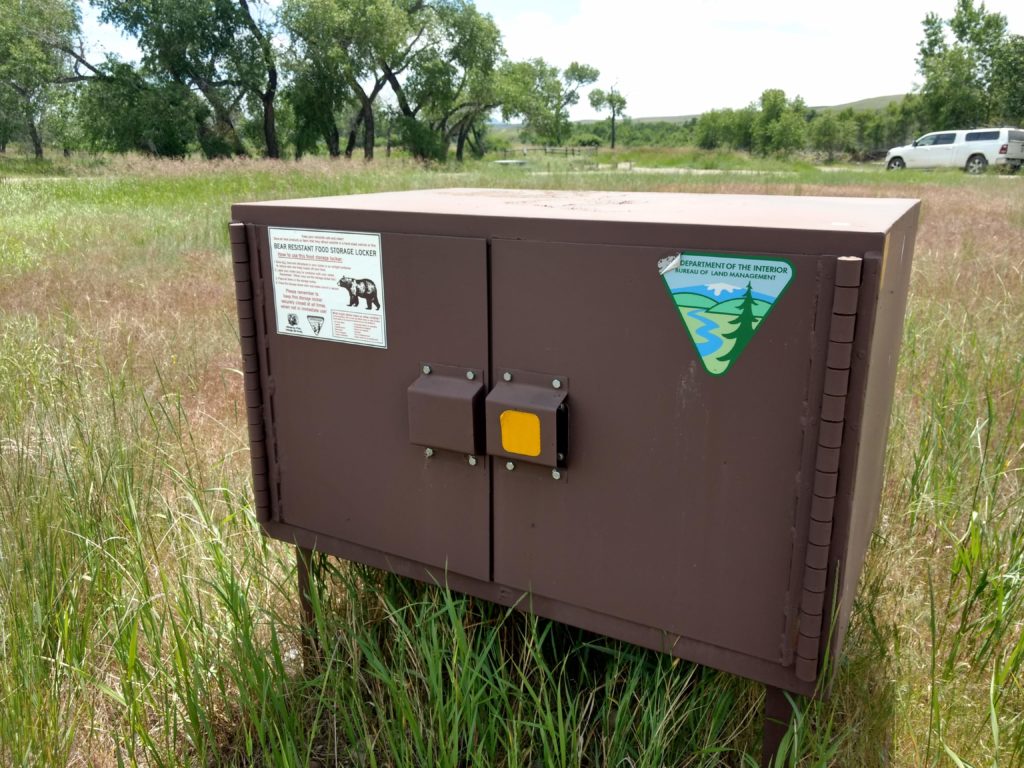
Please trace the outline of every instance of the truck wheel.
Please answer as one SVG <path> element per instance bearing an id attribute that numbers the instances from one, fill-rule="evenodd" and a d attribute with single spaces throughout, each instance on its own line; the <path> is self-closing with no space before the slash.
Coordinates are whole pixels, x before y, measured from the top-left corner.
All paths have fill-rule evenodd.
<path id="1" fill-rule="evenodd" d="M 890 159 L 887 165 L 887 170 L 900 170 L 905 169 L 906 166 L 904 160 L 900 157 L 894 157 Z"/>
<path id="2" fill-rule="evenodd" d="M 980 154 L 975 154 L 968 159 L 965 168 L 965 172 L 972 174 L 983 174 L 987 170 L 988 162 L 986 158 Z"/>

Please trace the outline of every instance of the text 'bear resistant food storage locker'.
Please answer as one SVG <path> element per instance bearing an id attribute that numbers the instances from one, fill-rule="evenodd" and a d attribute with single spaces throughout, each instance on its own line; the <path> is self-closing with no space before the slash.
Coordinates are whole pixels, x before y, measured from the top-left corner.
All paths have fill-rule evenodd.
<path id="1" fill-rule="evenodd" d="M 257 514 L 270 536 L 478 596 L 804 694 L 814 693 L 824 658 L 840 649 L 881 493 L 882 467 L 918 212 L 915 200 L 447 189 L 234 205 L 231 231 L 244 362 Z"/>

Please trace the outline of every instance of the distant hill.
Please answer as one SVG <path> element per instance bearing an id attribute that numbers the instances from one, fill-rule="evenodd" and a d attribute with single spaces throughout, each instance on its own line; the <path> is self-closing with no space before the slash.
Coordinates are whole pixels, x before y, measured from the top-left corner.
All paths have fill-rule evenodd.
<path id="1" fill-rule="evenodd" d="M 895 94 L 891 95 L 878 96 L 842 104 L 827 106 L 816 106 L 810 107 L 817 111 L 841 111 L 848 108 L 858 111 L 871 111 L 883 109 L 891 102 L 897 102 L 904 98 L 906 94 Z M 652 122 L 660 122 L 683 123 L 698 118 L 701 114 L 692 114 L 688 115 L 641 117 L 632 117 L 633 122 L 637 123 Z M 577 123 L 583 124 L 599 122 L 594 120 L 584 120 Z"/>
<path id="2" fill-rule="evenodd" d="M 812 107 L 819 111 L 841 111 L 845 109 L 850 108 L 856 111 L 871 111 L 883 109 L 890 103 L 898 102 L 905 98 L 906 94 L 894 94 L 892 95 L 880 96 L 868 98 L 844 104 L 829 106 Z"/>
<path id="3" fill-rule="evenodd" d="M 888 104 L 902 100 L 907 94 L 892 94 L 867 98 L 852 102 L 835 105 L 810 107 L 818 112 L 833 111 L 841 111 L 848 108 L 857 111 L 873 111 L 884 109 Z M 633 123 L 667 122 L 672 123 L 684 123 L 699 118 L 701 114 L 689 114 L 691 115 L 630 117 Z M 522 125 L 517 123 L 507 123 L 493 122 L 488 125 L 500 134 L 504 132 L 512 136 L 517 134 Z M 587 119 L 574 122 L 579 125 L 584 125 L 602 122 L 602 120 Z"/>

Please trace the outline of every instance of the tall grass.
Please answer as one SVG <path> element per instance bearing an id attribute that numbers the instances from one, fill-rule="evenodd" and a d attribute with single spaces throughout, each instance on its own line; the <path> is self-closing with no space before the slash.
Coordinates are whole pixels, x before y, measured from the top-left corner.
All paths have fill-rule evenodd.
<path id="1" fill-rule="evenodd" d="M 292 551 L 261 536 L 251 514 L 225 225 L 231 201 L 443 185 L 486 185 L 924 196 L 925 208 L 889 449 L 882 512 L 831 699 L 799 702 L 780 765 L 1014 766 L 1024 764 L 1024 482 L 1024 373 L 1023 195 L 1012 180 L 798 172 L 797 181 L 737 176 L 678 178 L 470 166 L 463 172 L 390 164 L 151 163 L 110 159 L 106 167 L 55 167 L 50 179 L 0 180 L 0 690 L 0 765 L 707 766 L 752 766 L 759 755 L 761 688 L 755 684 L 448 592 L 317 556 L 312 591 L 320 650 L 316 666 L 305 674 Z"/>

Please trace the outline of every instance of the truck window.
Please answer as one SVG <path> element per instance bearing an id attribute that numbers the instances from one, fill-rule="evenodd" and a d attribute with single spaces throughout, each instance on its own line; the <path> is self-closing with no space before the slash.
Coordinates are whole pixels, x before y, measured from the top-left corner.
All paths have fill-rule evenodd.
<path id="1" fill-rule="evenodd" d="M 967 133 L 966 137 L 966 141 L 970 142 L 975 141 L 982 141 L 999 140 L 999 130 L 993 130 L 991 131 L 976 131 Z"/>
<path id="2" fill-rule="evenodd" d="M 1024 130 L 1012 130 L 1008 132 L 1008 140 L 1013 141 L 1024 141 Z"/>
<path id="3" fill-rule="evenodd" d="M 935 143 L 937 138 L 937 134 L 930 134 L 924 136 L 917 140 L 916 144 L 918 147 L 927 146 L 931 146 Z"/>
<path id="4" fill-rule="evenodd" d="M 944 133 L 936 135 L 935 145 L 949 145 L 954 143 L 956 135 L 955 133 Z"/>

